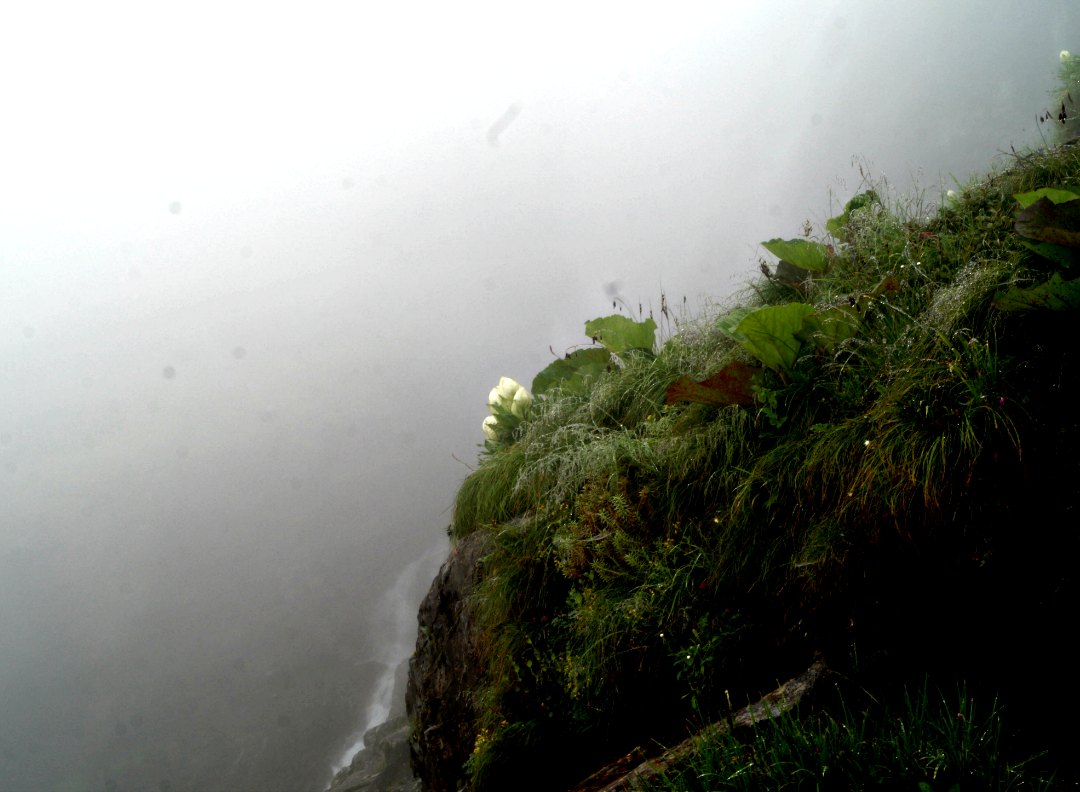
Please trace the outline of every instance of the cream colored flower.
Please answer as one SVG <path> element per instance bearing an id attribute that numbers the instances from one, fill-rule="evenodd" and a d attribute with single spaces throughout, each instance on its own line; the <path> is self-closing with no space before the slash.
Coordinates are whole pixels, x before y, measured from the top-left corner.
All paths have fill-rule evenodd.
<path id="1" fill-rule="evenodd" d="M 1062 63 L 1064 63 L 1071 59 L 1071 55 L 1070 51 L 1066 50 L 1062 50 L 1059 55 L 1059 58 Z"/>
<path id="2" fill-rule="evenodd" d="M 520 385 L 513 398 L 510 408 L 512 414 L 522 419 L 532 404 L 532 397 L 528 390 Z"/>
<path id="3" fill-rule="evenodd" d="M 488 399 L 488 405 L 493 411 L 496 406 L 501 407 L 506 410 L 510 410 L 513 399 L 515 395 L 522 386 L 516 381 L 508 377 L 501 377 L 498 385 L 490 391 Z"/>
<path id="4" fill-rule="evenodd" d="M 488 404 L 491 415 L 483 422 L 483 430 L 489 441 L 498 442 L 507 440 L 531 407 L 533 399 L 529 391 L 512 378 L 501 377 L 498 385 L 489 391 Z"/>

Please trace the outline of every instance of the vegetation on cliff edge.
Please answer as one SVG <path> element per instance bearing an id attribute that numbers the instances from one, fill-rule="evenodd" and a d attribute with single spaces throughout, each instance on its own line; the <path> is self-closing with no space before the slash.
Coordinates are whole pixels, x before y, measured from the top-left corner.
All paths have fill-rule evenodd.
<path id="1" fill-rule="evenodd" d="M 563 789 L 604 759 L 641 743 L 667 744 L 754 698 L 823 655 L 843 683 L 812 711 L 801 712 L 804 733 L 825 734 L 829 723 L 860 724 L 864 732 L 895 721 L 915 690 L 958 690 L 994 719 L 996 761 L 1017 768 L 1000 787 L 1072 777 L 1061 698 L 1073 665 L 1067 651 L 1077 603 L 1080 360 L 1077 347 L 1080 293 L 1080 145 L 1015 156 L 1008 166 L 933 204 L 923 196 L 893 201 L 886 184 L 870 182 L 826 228 L 766 246 L 781 255 L 735 304 L 677 318 L 664 303 L 662 325 L 678 329 L 649 349 L 590 348 L 590 375 L 545 386 L 506 442 L 492 443 L 457 495 L 451 534 L 456 539 L 484 530 L 493 542 L 473 604 L 485 647 L 485 682 L 477 697 L 476 743 L 467 769 L 474 789 Z M 926 774 L 874 777 L 947 789 Z"/>

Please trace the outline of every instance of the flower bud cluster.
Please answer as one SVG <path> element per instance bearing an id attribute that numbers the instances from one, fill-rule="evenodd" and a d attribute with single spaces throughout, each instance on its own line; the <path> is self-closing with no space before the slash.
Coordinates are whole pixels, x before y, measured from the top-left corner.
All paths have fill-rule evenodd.
<path id="1" fill-rule="evenodd" d="M 501 377 L 497 386 L 490 391 L 488 398 L 488 408 L 492 414 L 483 421 L 483 429 L 485 436 L 490 443 L 498 443 L 506 441 L 524 418 L 532 404 L 532 396 L 527 389 L 510 377 Z"/>

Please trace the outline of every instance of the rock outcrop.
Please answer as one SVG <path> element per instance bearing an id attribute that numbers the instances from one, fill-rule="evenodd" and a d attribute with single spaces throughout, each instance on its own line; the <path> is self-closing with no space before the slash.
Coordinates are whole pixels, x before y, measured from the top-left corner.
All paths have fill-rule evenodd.
<path id="1" fill-rule="evenodd" d="M 455 792 L 465 780 L 463 767 L 474 747 L 476 714 L 472 693 L 481 681 L 482 669 L 479 663 L 479 635 L 470 617 L 468 601 L 481 576 L 481 560 L 488 550 L 486 536 L 476 531 L 457 544 L 435 578 L 419 609 L 419 625 L 416 649 L 411 661 L 406 697 L 406 710 L 412 726 L 411 745 L 413 770 L 420 779 L 425 792 Z"/>
<path id="2" fill-rule="evenodd" d="M 337 772 L 326 792 L 420 792 L 420 786 L 411 769 L 409 744 L 410 724 L 405 714 L 404 697 L 408 667 L 407 660 L 396 669 L 392 699 L 393 703 L 386 721 L 367 730 L 363 736 L 364 747 L 353 756 L 348 766 Z"/>
<path id="3" fill-rule="evenodd" d="M 403 714 L 370 729 L 364 736 L 364 749 L 357 753 L 348 767 L 340 771 L 335 777 L 327 792 L 420 792 L 420 783 L 411 770 L 409 759 L 409 722 Z"/>
<path id="4" fill-rule="evenodd" d="M 364 749 L 355 755 L 349 766 L 338 772 L 330 786 L 328 792 L 420 792 L 420 780 L 413 775 L 413 769 L 409 766 L 408 745 L 409 730 L 408 719 L 402 714 L 388 721 L 367 730 L 364 736 Z"/>

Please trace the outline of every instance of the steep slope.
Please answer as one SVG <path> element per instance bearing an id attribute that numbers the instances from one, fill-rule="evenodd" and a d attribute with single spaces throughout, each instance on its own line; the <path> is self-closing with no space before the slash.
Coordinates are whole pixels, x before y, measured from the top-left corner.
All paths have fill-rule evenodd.
<path id="1" fill-rule="evenodd" d="M 999 702 L 1009 740 L 1002 766 L 1045 752 L 1026 768 L 1032 783 L 1054 772 L 1071 779 L 1062 710 L 1049 688 L 1070 673 L 1070 627 L 1077 607 L 1077 501 L 1080 375 L 1075 341 L 1080 297 L 1080 147 L 1068 146 L 1024 156 L 934 207 L 917 199 L 891 206 L 879 185 L 869 185 L 816 237 L 771 241 L 765 247 L 780 257 L 737 305 L 678 321 L 664 304 L 661 323 L 679 330 L 658 344 L 632 342 L 603 322 L 590 328 L 602 344 L 541 373 L 531 408 L 499 411 L 481 464 L 459 492 L 451 534 L 459 548 L 485 548 L 455 574 L 470 584 L 454 593 L 453 619 L 423 618 L 411 685 L 414 763 L 426 789 L 564 789 L 633 747 L 672 744 L 823 659 L 835 673 L 834 692 L 799 714 L 834 713 L 859 690 L 885 705 L 901 701 L 915 688 L 962 689 L 974 701 Z M 656 327 L 640 315 L 624 327 L 639 335 Z M 918 763 L 895 779 L 920 781 Z"/>

